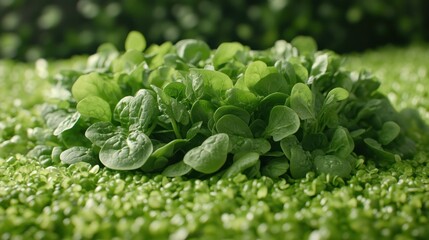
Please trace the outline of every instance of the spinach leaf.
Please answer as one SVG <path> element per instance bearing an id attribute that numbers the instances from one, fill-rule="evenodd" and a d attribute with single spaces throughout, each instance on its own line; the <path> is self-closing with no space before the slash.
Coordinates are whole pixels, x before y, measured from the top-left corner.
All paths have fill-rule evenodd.
<path id="1" fill-rule="evenodd" d="M 299 53 L 303 55 L 307 55 L 315 53 L 317 50 L 317 45 L 314 39 L 310 37 L 306 36 L 296 36 L 291 42 L 292 45 L 298 49 Z"/>
<path id="2" fill-rule="evenodd" d="M 143 166 L 150 156 L 153 150 L 153 146 L 151 140 L 144 133 L 139 130 L 135 130 L 127 134 L 119 134 L 115 135 L 107 140 L 103 145 L 100 151 L 99 156 L 101 162 L 107 167 L 111 169 L 118 170 L 130 170 L 137 169 Z"/>
<path id="3" fill-rule="evenodd" d="M 302 83 L 298 83 L 293 86 L 291 93 L 290 100 L 290 104 L 291 108 L 295 111 L 302 120 L 310 119 L 314 119 L 315 117 L 314 107 L 313 105 L 314 103 L 313 94 L 309 87 L 306 84 Z"/>
<path id="4" fill-rule="evenodd" d="M 85 135 L 93 144 L 101 148 L 107 140 L 117 135 L 124 134 L 124 130 L 123 128 L 114 126 L 112 123 L 108 122 L 98 122 L 93 124 L 86 130 Z"/>
<path id="5" fill-rule="evenodd" d="M 295 133 L 298 131 L 300 125 L 300 121 L 298 116 L 295 111 L 285 106 L 276 106 L 271 109 L 268 125 L 265 131 L 265 135 L 272 136 L 274 141 L 279 141 L 286 137 Z"/>
<path id="6" fill-rule="evenodd" d="M 276 72 L 274 73 L 270 73 L 263 77 L 258 81 L 251 87 L 248 88 L 260 96 L 266 96 L 270 94 L 279 92 L 282 93 L 288 94 L 290 90 L 285 78 L 280 74 Z"/>
<path id="7" fill-rule="evenodd" d="M 225 93 L 225 100 L 226 104 L 236 106 L 245 110 L 253 112 L 257 107 L 259 102 L 259 100 L 257 96 L 251 92 L 234 87 L 235 88 L 228 89 Z"/>
<path id="8" fill-rule="evenodd" d="M 135 129 L 139 129 L 145 131 L 152 125 L 159 113 L 158 108 L 157 102 L 155 98 L 152 93 L 145 89 L 141 89 L 143 90 L 138 91 L 134 97 L 130 96 L 127 96 L 121 99 L 116 106 L 113 113 L 113 119 L 119 122 L 126 128 Z"/>
<path id="9" fill-rule="evenodd" d="M 338 87 L 337 87 L 328 92 L 324 102 L 324 105 L 328 105 L 335 102 L 342 101 L 348 98 L 349 96 L 349 92 L 345 89 Z"/>
<path id="10" fill-rule="evenodd" d="M 230 115 L 234 115 L 241 119 L 245 124 L 248 124 L 250 120 L 250 114 L 245 110 L 239 107 L 232 105 L 226 105 L 218 108 L 214 113 L 213 118 L 215 122 L 219 121 L 222 117 L 229 114 Z"/>
<path id="11" fill-rule="evenodd" d="M 401 130 L 399 125 L 392 121 L 388 121 L 384 123 L 381 129 L 378 133 L 378 138 L 379 142 L 383 145 L 387 145 L 397 138 L 400 133 L 400 129 Z"/>
<path id="12" fill-rule="evenodd" d="M 208 95 L 206 96 L 211 97 L 219 98 L 224 95 L 225 91 L 233 87 L 233 83 L 229 76 L 223 73 L 216 71 L 209 70 L 203 69 L 193 69 L 192 68 L 191 73 L 195 73 L 201 77 L 202 82 L 204 91 L 204 95 Z"/>
<path id="13" fill-rule="evenodd" d="M 219 45 L 219 46 L 214 53 L 212 61 L 215 68 L 219 68 L 219 66 L 229 61 L 234 58 L 234 57 L 238 51 L 242 51 L 244 49 L 243 45 L 237 42 L 227 42 Z"/>
<path id="14" fill-rule="evenodd" d="M 267 176 L 271 178 L 278 178 L 286 173 L 289 168 L 289 164 L 287 159 L 285 157 L 281 157 L 279 158 L 275 158 L 267 160 L 263 167 L 261 171 L 262 175 Z"/>
<path id="15" fill-rule="evenodd" d="M 350 134 L 346 128 L 342 127 L 338 127 L 335 131 L 335 132 L 330 143 L 328 153 L 336 156 L 343 159 L 353 152 L 354 148 L 354 142 Z"/>
<path id="16" fill-rule="evenodd" d="M 322 156 L 317 156 L 314 161 L 315 169 L 317 173 L 322 174 L 322 173 L 340 177 L 345 178 L 349 177 L 351 172 L 352 168 L 349 161 L 343 158 L 338 157 L 333 155 L 326 155 Z"/>
<path id="17" fill-rule="evenodd" d="M 192 171 L 192 167 L 182 161 L 181 161 L 174 164 L 170 165 L 163 170 L 162 175 L 169 177 L 176 177 L 185 175 Z"/>
<path id="18" fill-rule="evenodd" d="M 318 77 L 325 73 L 327 71 L 328 67 L 328 54 L 325 54 L 327 53 L 316 56 L 316 57 L 313 64 L 311 68 L 310 75 L 314 77 Z"/>
<path id="19" fill-rule="evenodd" d="M 227 157 L 229 143 L 229 139 L 228 135 L 223 133 L 218 133 L 220 134 L 213 135 L 206 139 L 201 145 L 190 150 L 186 153 L 183 160 L 185 164 L 190 166 L 197 171 L 207 174 L 214 173 L 222 167 L 226 161 Z"/>
<path id="20" fill-rule="evenodd" d="M 307 152 L 305 151 L 299 146 L 296 145 L 291 147 L 290 152 L 290 159 L 289 157 L 290 164 L 290 168 L 291 176 L 294 178 L 303 178 L 308 172 L 312 171 L 313 167 L 313 164 L 311 160 L 310 161 L 311 155 Z"/>
<path id="21" fill-rule="evenodd" d="M 252 89 L 263 77 L 267 76 L 270 72 L 267 66 L 264 62 L 260 61 L 256 61 L 249 64 L 244 74 L 244 82 L 246 87 L 250 89 Z"/>
<path id="22" fill-rule="evenodd" d="M 234 177 L 234 176 L 255 165 L 259 160 L 259 154 L 254 152 L 250 152 L 243 154 L 241 157 L 234 161 L 234 163 L 224 172 L 223 177 L 225 178 L 229 178 Z"/>
<path id="23" fill-rule="evenodd" d="M 200 40 L 190 39 L 180 40 L 177 44 L 176 42 L 177 53 L 179 57 L 183 59 L 187 62 L 194 65 L 198 63 L 199 61 L 204 60 L 210 57 L 211 50 L 209 46 L 204 42 Z"/>
<path id="24" fill-rule="evenodd" d="M 146 47 L 146 42 L 145 38 L 140 32 L 136 31 L 130 31 L 125 41 L 125 47 L 126 51 L 134 50 L 139 51 L 143 51 Z"/>
<path id="25" fill-rule="evenodd" d="M 215 108 L 212 103 L 206 100 L 199 100 L 193 103 L 191 110 L 191 114 L 192 122 L 197 123 L 195 122 L 200 122 L 200 121 L 206 124 L 208 123 L 211 118 L 212 120 L 213 115 L 215 111 Z"/>
<path id="26" fill-rule="evenodd" d="M 117 83 L 112 80 L 113 79 L 103 77 L 103 76 L 96 72 L 91 73 L 80 76 L 72 86 L 72 92 L 73 96 L 76 100 L 78 102 L 87 97 L 91 96 L 95 96 L 99 97 L 109 103 L 110 106 L 115 106 L 121 97 L 121 91 Z"/>
<path id="27" fill-rule="evenodd" d="M 83 116 L 96 119 L 100 121 L 110 121 L 112 117 L 112 114 L 111 109 L 109 103 L 102 99 L 102 98 L 95 96 L 89 96 L 79 101 L 79 102 L 76 107 L 77 111 Z"/>
<path id="28" fill-rule="evenodd" d="M 226 133 L 231 135 L 235 135 L 245 137 L 251 138 L 254 136 L 253 135 L 248 125 L 240 118 L 235 115 L 231 114 L 229 114 L 222 116 L 216 123 L 216 129 L 218 133 Z"/>
<path id="29" fill-rule="evenodd" d="M 75 114 L 71 114 L 61 121 L 55 129 L 53 133 L 56 137 L 57 136 L 66 131 L 73 128 L 78 122 L 80 118 L 80 113 L 78 112 L 73 113 Z"/>
<path id="30" fill-rule="evenodd" d="M 97 160 L 93 155 L 91 149 L 84 147 L 79 146 L 75 146 L 68 149 L 67 149 L 60 154 L 60 158 L 63 163 L 69 164 L 73 164 L 79 162 L 87 162 L 93 164 L 97 162 Z"/>
<path id="31" fill-rule="evenodd" d="M 271 145 L 269 141 L 263 138 L 247 138 L 239 136 L 231 135 L 229 136 L 230 144 L 230 152 L 234 154 L 236 154 L 242 152 L 255 152 L 261 155 L 265 154 L 269 152 L 271 148 Z"/>

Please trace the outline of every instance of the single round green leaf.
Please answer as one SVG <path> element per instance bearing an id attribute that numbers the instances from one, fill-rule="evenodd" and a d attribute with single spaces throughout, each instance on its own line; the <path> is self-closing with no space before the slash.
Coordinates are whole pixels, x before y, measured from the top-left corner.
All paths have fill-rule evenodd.
<path id="1" fill-rule="evenodd" d="M 308 54 L 312 54 L 316 52 L 317 50 L 317 45 L 316 41 L 312 38 L 307 36 L 296 36 L 291 42 L 292 45 L 297 48 L 300 54 L 304 55 Z"/>
<path id="2" fill-rule="evenodd" d="M 250 63 L 245 71 L 244 76 L 244 82 L 246 86 L 250 89 L 256 85 L 263 77 L 267 76 L 270 72 L 267 66 L 264 62 L 258 60 Z"/>
<path id="3" fill-rule="evenodd" d="M 342 127 L 338 127 L 335 131 L 329 146 L 329 153 L 338 157 L 342 158 L 346 158 L 349 154 L 353 152 L 354 148 L 354 142 L 349 132 L 346 128 Z"/>
<path id="4" fill-rule="evenodd" d="M 78 102 L 87 97 L 92 96 L 96 96 L 101 98 L 107 102 L 112 106 L 115 106 L 116 104 L 122 96 L 121 90 L 118 84 L 112 79 L 104 78 L 100 74 L 96 72 L 91 73 L 80 76 L 72 86 L 72 92 L 73 96 L 76 100 Z"/>
<path id="5" fill-rule="evenodd" d="M 83 162 L 94 163 L 97 161 L 92 154 L 91 149 L 84 147 L 78 146 L 74 146 L 64 151 L 60 154 L 60 158 L 63 163 L 69 164 L 73 164 L 79 162 Z"/>
<path id="6" fill-rule="evenodd" d="M 233 83 L 229 76 L 221 72 L 217 71 L 210 70 L 204 69 L 193 69 L 190 71 L 200 75 L 203 82 L 203 88 L 205 92 L 204 93 L 209 96 L 214 97 L 223 97 L 225 92 L 229 89 L 233 87 Z"/>
<path id="7" fill-rule="evenodd" d="M 315 59 L 311 68 L 310 75 L 316 77 L 317 77 L 325 73 L 328 69 L 328 63 L 329 65 L 328 56 L 329 58 L 328 54 L 323 54 L 316 56 Z"/>
<path id="8" fill-rule="evenodd" d="M 85 137 L 89 139 L 93 144 L 101 148 L 108 139 L 118 134 L 124 133 L 124 129 L 123 128 L 114 126 L 111 122 L 97 122 L 88 127 L 88 128 L 85 133 Z"/>
<path id="9" fill-rule="evenodd" d="M 300 125 L 300 121 L 298 116 L 295 111 L 290 108 L 286 106 L 276 106 L 272 108 L 269 119 L 268 125 L 265 131 L 265 135 L 272 136 L 274 141 L 279 141 L 288 136 L 293 134 L 298 131 Z"/>
<path id="10" fill-rule="evenodd" d="M 111 121 L 112 116 L 112 112 L 111 111 L 110 106 L 106 101 L 99 97 L 95 96 L 89 96 L 79 101 L 76 107 L 77 111 L 83 116 L 84 116 L 108 122 Z"/>
<path id="11" fill-rule="evenodd" d="M 394 140 L 399 136 L 401 130 L 400 126 L 396 123 L 392 121 L 388 121 L 383 124 L 382 128 L 378 133 L 378 138 L 379 142 L 383 145 L 386 145 L 390 143 Z"/>
<path id="12" fill-rule="evenodd" d="M 199 122 L 208 123 L 211 118 L 212 120 L 213 115 L 215 111 L 215 108 L 211 102 L 206 100 L 199 100 L 193 103 L 191 110 L 191 118 L 193 123 Z"/>
<path id="13" fill-rule="evenodd" d="M 226 42 L 219 45 L 214 54 L 212 62 L 215 67 L 216 68 L 217 68 L 221 65 L 229 61 L 234 58 L 235 54 L 239 51 L 243 50 L 244 48 L 242 44 L 237 42 Z"/>
<path id="14" fill-rule="evenodd" d="M 136 31 L 130 31 L 125 41 L 125 50 L 127 51 L 132 50 L 143 51 L 146 47 L 146 40 L 145 38 L 140 32 Z"/>
<path id="15" fill-rule="evenodd" d="M 119 134 L 112 137 L 108 139 L 102 147 L 99 154 L 100 161 L 107 167 L 111 169 L 118 170 L 131 170 L 141 168 L 148 159 L 152 153 L 153 147 L 151 140 L 141 131 L 136 130 L 129 133 L 129 135 Z"/>
<path id="16" fill-rule="evenodd" d="M 219 121 L 219 119 L 225 115 L 230 114 L 234 115 L 238 117 L 242 120 L 247 124 L 249 123 L 250 119 L 250 113 L 245 110 L 239 107 L 232 105 L 225 105 L 220 107 L 215 111 L 215 112 L 213 116 L 215 122 Z"/>
<path id="17" fill-rule="evenodd" d="M 185 62 L 192 64 L 197 64 L 199 61 L 204 60 L 210 57 L 211 51 L 210 47 L 204 41 L 193 39 L 186 39 L 180 41 L 176 43 L 177 55 L 181 58 L 185 60 Z"/>
<path id="18" fill-rule="evenodd" d="M 333 155 L 326 155 L 322 156 L 317 156 L 314 161 L 315 168 L 317 173 L 320 174 L 325 173 L 323 174 L 328 174 L 345 178 L 349 177 L 352 170 L 350 163 L 347 159 L 343 159 Z"/>
<path id="19" fill-rule="evenodd" d="M 328 93 L 325 99 L 325 103 L 323 104 L 327 105 L 330 104 L 334 102 L 342 101 L 348 98 L 349 97 L 349 93 L 346 89 L 339 87 L 337 87 L 328 92 Z"/>
<path id="20" fill-rule="evenodd" d="M 256 165 L 259 160 L 259 154 L 254 152 L 248 152 L 243 155 L 239 158 L 224 172 L 223 177 L 225 178 L 229 178 L 234 177 L 234 176 L 255 165 Z"/>
<path id="21" fill-rule="evenodd" d="M 240 153 L 243 152 L 255 152 L 261 155 L 265 154 L 270 151 L 271 147 L 271 146 L 270 142 L 266 139 L 262 138 L 247 138 L 239 136 L 231 135 L 229 136 L 230 142 L 230 152 L 234 154 Z"/>
<path id="22" fill-rule="evenodd" d="M 290 168 L 291 176 L 296 179 L 300 178 L 304 178 L 308 172 L 312 171 L 313 167 L 313 165 L 310 159 L 311 156 L 310 156 L 308 152 L 304 151 L 301 147 L 302 146 L 295 145 L 290 148 L 290 159 L 289 157 L 290 164 Z"/>
<path id="23" fill-rule="evenodd" d="M 257 108 L 259 101 L 258 97 L 250 91 L 241 89 L 235 87 L 230 89 L 225 92 L 225 102 L 230 105 L 234 105 L 241 108 L 245 109 L 247 111 L 253 111 Z"/>
<path id="24" fill-rule="evenodd" d="M 165 168 L 163 172 L 162 171 L 162 175 L 169 177 L 176 177 L 185 175 L 191 171 L 192 169 L 192 167 L 186 164 L 182 161 L 180 161 Z"/>
<path id="25" fill-rule="evenodd" d="M 277 178 L 286 173 L 289 168 L 289 164 L 287 159 L 284 156 L 279 158 L 270 159 L 266 162 L 261 171 L 264 176 L 267 176 L 273 178 Z"/>
<path id="26" fill-rule="evenodd" d="M 216 128 L 217 132 L 222 133 L 250 138 L 254 137 L 248 125 L 242 119 L 235 115 L 229 114 L 226 115 L 222 116 L 216 123 Z"/>
<path id="27" fill-rule="evenodd" d="M 293 86 L 291 93 L 290 100 L 290 104 L 291 108 L 295 111 L 302 120 L 310 119 L 314 119 L 315 115 L 313 103 L 313 94 L 311 90 L 308 86 L 307 84 L 302 83 L 298 83 Z"/>
<path id="28" fill-rule="evenodd" d="M 220 134 L 213 135 L 206 139 L 201 145 L 190 150 L 185 154 L 183 161 L 197 171 L 207 174 L 213 173 L 220 169 L 224 164 L 226 162 L 229 144 L 229 138 L 227 134 L 223 133 L 218 133 Z"/>
<path id="29" fill-rule="evenodd" d="M 72 129 L 77 123 L 79 121 L 80 117 L 81 116 L 79 112 L 75 112 L 74 114 L 68 116 L 62 121 L 60 123 L 56 128 L 53 133 L 53 135 L 57 136 L 64 132 L 65 131 Z"/>

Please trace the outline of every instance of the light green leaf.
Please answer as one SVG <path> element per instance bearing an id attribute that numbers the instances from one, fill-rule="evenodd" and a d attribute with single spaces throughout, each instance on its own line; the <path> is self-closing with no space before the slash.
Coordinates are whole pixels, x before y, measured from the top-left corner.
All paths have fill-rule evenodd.
<path id="1" fill-rule="evenodd" d="M 316 52 L 317 50 L 317 45 L 316 41 L 312 38 L 307 36 L 296 36 L 291 42 L 292 45 L 298 49 L 299 53 L 303 55 L 312 54 Z"/>
<path id="2" fill-rule="evenodd" d="M 107 121 L 105 122 L 111 121 L 112 116 L 112 112 L 111 111 L 110 106 L 106 101 L 99 97 L 95 96 L 89 96 L 79 101 L 76 107 L 77 111 L 83 116 L 84 116 L 97 119 L 101 121 Z"/>
<path id="3" fill-rule="evenodd" d="M 99 97 L 108 102 L 110 106 L 115 106 L 116 104 L 122 96 L 121 90 L 117 83 L 110 79 L 103 77 L 97 72 L 94 72 L 80 76 L 72 86 L 72 92 L 73 96 L 76 100 L 78 102 L 89 96 L 95 96 Z"/>
<path id="4" fill-rule="evenodd" d="M 244 82 L 247 88 L 251 89 L 253 87 L 264 77 L 271 73 L 270 72 L 267 66 L 264 62 L 258 60 L 258 61 L 251 62 L 248 66 L 244 74 Z"/>
<path id="5" fill-rule="evenodd" d="M 140 32 L 136 31 L 130 31 L 125 41 L 125 50 L 128 51 L 132 50 L 143 51 L 146 47 L 146 40 L 145 38 Z"/>
<path id="6" fill-rule="evenodd" d="M 185 62 L 192 64 L 197 64 L 199 61 L 204 60 L 210 57 L 211 51 L 210 47 L 203 41 L 194 39 L 186 39 L 180 41 L 176 43 L 177 53 L 179 57 L 185 60 Z"/>
<path id="7" fill-rule="evenodd" d="M 233 87 L 233 83 L 229 76 L 221 72 L 203 69 L 193 69 L 190 71 L 200 75 L 203 82 L 203 88 L 205 92 L 208 96 L 215 97 L 220 97 L 224 95 L 225 91 Z"/>
<path id="8" fill-rule="evenodd" d="M 227 42 L 220 44 L 216 51 L 215 51 L 212 62 L 215 67 L 216 68 L 217 68 L 221 65 L 229 61 L 234 58 L 235 54 L 239 51 L 243 50 L 243 45 L 237 42 Z"/>
<path id="9" fill-rule="evenodd" d="M 349 97 L 349 93 L 346 89 L 339 87 L 337 87 L 328 92 L 324 102 L 325 105 L 328 105 L 334 102 L 342 101 L 348 98 Z"/>

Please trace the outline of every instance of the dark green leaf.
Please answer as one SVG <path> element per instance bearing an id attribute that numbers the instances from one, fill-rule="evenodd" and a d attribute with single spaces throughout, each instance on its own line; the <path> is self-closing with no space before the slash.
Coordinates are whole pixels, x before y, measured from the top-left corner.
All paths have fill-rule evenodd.
<path id="1" fill-rule="evenodd" d="M 290 100 L 290 104 L 291 108 L 295 111 L 302 120 L 310 119 L 314 119 L 315 115 L 313 103 L 314 99 L 313 98 L 313 94 L 309 87 L 306 84 L 302 83 L 298 83 L 293 86 L 291 93 Z"/>
<path id="2" fill-rule="evenodd" d="M 288 136 L 293 134 L 298 131 L 300 125 L 300 121 L 298 115 L 291 109 L 285 106 L 275 106 L 271 111 L 269 119 L 268 125 L 265 131 L 265 135 L 272 136 L 274 141 L 279 141 Z"/>
<path id="3" fill-rule="evenodd" d="M 262 175 L 267 176 L 271 178 L 277 178 L 286 173 L 289 168 L 289 164 L 287 159 L 284 157 L 280 158 L 275 158 L 267 160 L 265 164 L 262 168 Z"/>
<path id="4" fill-rule="evenodd" d="M 336 156 L 332 155 L 326 155 L 324 156 L 319 156 L 315 158 L 314 162 L 315 168 L 317 173 L 322 174 L 322 173 L 340 177 L 345 178 L 349 177 L 352 169 L 348 160 L 344 158 L 340 158 Z"/>
<path id="5" fill-rule="evenodd" d="M 250 152 L 246 153 L 236 160 L 234 162 L 224 173 L 223 176 L 225 178 L 229 178 L 234 177 L 234 176 L 255 165 L 259 160 L 259 154 L 254 152 Z"/>
<path id="6" fill-rule="evenodd" d="M 183 161 L 197 171 L 208 174 L 213 173 L 220 169 L 224 164 L 227 158 L 228 149 L 229 143 L 229 139 L 228 135 L 223 133 L 219 133 L 208 138 L 199 146 L 188 151 L 185 155 Z"/>

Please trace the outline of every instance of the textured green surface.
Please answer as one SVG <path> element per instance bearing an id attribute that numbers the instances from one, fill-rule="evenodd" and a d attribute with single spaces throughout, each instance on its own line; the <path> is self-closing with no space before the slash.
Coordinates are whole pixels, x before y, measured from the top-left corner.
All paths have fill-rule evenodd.
<path id="1" fill-rule="evenodd" d="M 414 159 L 398 162 L 387 168 L 376 168 L 371 161 L 361 165 L 355 176 L 345 182 L 309 174 L 302 180 L 285 179 L 273 180 L 267 178 L 247 179 L 242 174 L 230 180 L 212 178 L 203 180 L 144 176 L 136 172 L 118 172 L 83 163 L 70 166 L 59 164 L 48 166 L 42 159 L 36 160 L 17 155 L 12 156 L 2 148 L 0 156 L 0 235 L 2 239 L 114 238 L 125 239 L 145 238 L 176 239 L 194 238 L 209 239 L 259 239 L 306 239 L 426 239 L 429 235 L 429 178 L 428 147 L 421 144 L 419 152 Z M 35 66 L 0 61 L 0 144 L 7 142 L 16 148 L 14 152 L 24 152 L 38 139 L 32 139 L 39 123 L 34 104 L 44 100 L 45 77 L 61 69 L 80 65 L 79 59 L 46 65 L 39 61 Z M 398 109 L 409 107 L 417 108 L 428 123 L 428 96 L 423 87 L 429 82 L 428 47 L 411 47 L 406 49 L 388 48 L 348 57 L 347 65 L 350 69 L 357 70 L 363 67 L 370 69 L 380 78 L 383 90 L 395 104 Z M 11 142 L 14 136 L 20 139 Z"/>

